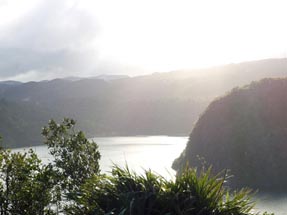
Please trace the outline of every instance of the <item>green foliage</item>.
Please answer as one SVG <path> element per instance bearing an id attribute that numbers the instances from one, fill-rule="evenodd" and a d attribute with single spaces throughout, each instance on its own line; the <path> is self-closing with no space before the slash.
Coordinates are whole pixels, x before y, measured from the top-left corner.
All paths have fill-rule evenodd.
<path id="1" fill-rule="evenodd" d="M 75 121 L 70 119 L 64 119 L 63 124 L 57 124 L 55 121 L 51 120 L 48 126 L 44 128 L 42 133 L 45 138 L 44 142 L 48 147 L 50 154 L 54 156 L 54 160 L 55 166 L 58 172 L 62 176 L 61 180 L 65 180 L 63 185 L 70 190 L 76 189 L 88 178 L 94 175 L 99 173 L 99 163 L 100 155 L 98 150 L 98 146 L 93 141 L 89 141 L 85 136 L 83 132 L 75 132 L 74 128 L 75 124 Z"/>
<path id="2" fill-rule="evenodd" d="M 77 200 L 79 192 L 80 186 L 85 183 L 86 180 L 99 173 L 99 163 L 100 155 L 97 144 L 92 141 L 89 141 L 81 131 L 75 131 L 75 121 L 71 119 L 64 119 L 61 124 L 57 124 L 54 120 L 50 120 L 48 126 L 44 127 L 42 133 L 45 138 L 44 142 L 48 147 L 50 153 L 54 158 L 53 164 L 50 165 L 54 172 L 57 183 L 56 186 L 58 201 L 62 201 L 62 193 L 64 196 L 64 201 L 68 200 L 72 203 Z M 58 191 L 61 190 L 60 193 Z"/>
<path id="3" fill-rule="evenodd" d="M 253 203 L 251 199 L 250 190 L 244 189 L 237 192 L 231 192 L 223 186 L 225 179 L 225 175 L 221 174 L 214 176 L 211 175 L 211 169 L 203 170 L 199 173 L 194 169 L 186 169 L 182 174 L 177 176 L 175 180 L 168 180 L 158 175 L 153 173 L 149 170 L 145 171 L 144 175 L 139 175 L 129 170 L 128 167 L 122 168 L 115 166 L 112 171 L 112 176 L 99 176 L 89 179 L 86 184 L 82 186 L 82 194 L 81 203 L 85 209 L 85 214 L 110 214 L 133 215 L 169 215 L 173 214 L 182 215 L 197 215 L 201 214 L 216 215 L 247 215 L 252 214 Z"/>
<path id="4" fill-rule="evenodd" d="M 50 193 L 52 186 L 49 169 L 42 165 L 36 154 L 31 149 L 29 152 L 21 153 L 11 153 L 11 151 L 2 149 L 0 152 L 0 208 L 1 214 L 47 214 L 51 212 L 48 207 L 51 202 L 51 195 Z"/>

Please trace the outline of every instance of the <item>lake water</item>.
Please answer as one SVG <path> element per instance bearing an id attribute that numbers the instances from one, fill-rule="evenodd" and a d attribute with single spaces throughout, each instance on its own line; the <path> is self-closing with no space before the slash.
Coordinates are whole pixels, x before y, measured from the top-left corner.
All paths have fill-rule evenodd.
<path id="1" fill-rule="evenodd" d="M 156 136 L 135 136 L 133 137 L 114 137 L 92 138 L 99 146 L 99 150 L 101 154 L 100 167 L 102 172 L 109 173 L 113 164 L 113 163 L 122 166 L 128 164 L 129 168 L 139 173 L 142 173 L 144 169 L 150 169 L 157 173 L 158 173 L 167 178 L 174 178 L 175 172 L 171 167 L 173 160 L 178 157 L 185 147 L 189 137 Z M 273 212 L 277 215 L 287 215 L 287 195 L 274 198 L 274 196 L 266 195 L 260 195 L 256 208 L 259 211 L 264 211 Z M 37 146 L 33 148 L 41 159 L 45 162 L 49 162 L 52 158 L 48 154 L 47 146 Z M 20 151 L 27 150 L 27 148 L 22 148 L 18 149 L 14 149 L 13 151 Z"/>
<path id="2" fill-rule="evenodd" d="M 155 172 L 169 178 L 173 177 L 175 175 L 175 171 L 171 167 L 173 160 L 178 157 L 185 147 L 188 139 L 188 137 L 160 136 L 135 136 L 131 137 L 106 137 L 92 138 L 98 144 L 100 153 L 101 153 L 100 166 L 102 172 L 109 173 L 113 164 L 124 166 L 128 164 L 129 168 L 139 173 L 142 173 L 144 169 L 151 169 Z M 51 159 L 46 146 L 35 146 L 37 147 L 32 147 L 41 159 L 45 162 L 49 162 Z M 27 150 L 27 148 L 20 148 L 13 151 L 20 151 Z"/>

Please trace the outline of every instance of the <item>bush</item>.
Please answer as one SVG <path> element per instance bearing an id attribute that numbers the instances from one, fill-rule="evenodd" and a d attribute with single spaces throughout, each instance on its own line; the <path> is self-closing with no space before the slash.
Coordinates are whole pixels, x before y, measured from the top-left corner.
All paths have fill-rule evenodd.
<path id="1" fill-rule="evenodd" d="M 48 206 L 51 204 L 52 200 L 51 192 L 53 185 L 51 175 L 48 166 L 43 166 L 35 153 L 31 149 L 29 152 L 21 153 L 13 153 L 9 150 L 0 149 L 0 210 L 1 214 L 50 214 L 51 212 Z"/>
<path id="2" fill-rule="evenodd" d="M 252 209 L 254 205 L 251 199 L 250 190 L 244 189 L 237 192 L 231 192 L 224 186 L 225 178 L 225 174 L 220 174 L 216 176 L 211 176 L 211 169 L 203 170 L 199 172 L 195 169 L 186 169 L 182 174 L 177 176 L 175 180 L 168 180 L 148 170 L 143 175 L 139 175 L 129 170 L 129 167 L 123 168 L 115 166 L 112 171 L 112 176 L 98 176 L 91 179 L 82 187 L 82 193 L 81 204 L 85 206 L 85 214 L 110 214 L 133 215 L 170 215 L 174 214 L 183 215 L 197 215 L 201 214 L 208 215 L 247 215 L 252 214 Z"/>

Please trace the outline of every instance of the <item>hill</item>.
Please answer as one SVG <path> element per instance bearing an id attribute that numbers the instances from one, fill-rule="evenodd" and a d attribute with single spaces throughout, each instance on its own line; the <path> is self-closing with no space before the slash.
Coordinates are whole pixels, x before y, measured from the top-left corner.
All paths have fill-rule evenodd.
<path id="1" fill-rule="evenodd" d="M 0 146 L 7 147 L 20 147 L 27 146 L 38 145 L 42 144 L 41 130 L 43 126 L 47 124 L 48 120 L 52 118 L 59 119 L 59 116 L 55 113 L 53 113 L 49 110 L 25 103 L 7 101 L 3 99 L 0 102 L 0 136 L 2 137 L 3 141 Z"/>
<path id="2" fill-rule="evenodd" d="M 257 189 L 268 191 L 287 191 L 287 175 L 286 171 L 287 167 L 287 116 L 286 112 L 287 108 L 287 79 L 265 79 L 259 82 L 254 82 L 247 86 L 235 89 L 223 97 L 214 100 L 200 117 L 190 135 L 186 148 L 179 158 L 174 162 L 173 167 L 179 171 L 183 169 L 187 163 L 192 166 L 200 167 L 203 163 L 203 158 L 208 165 L 213 165 L 214 170 L 231 169 L 231 174 L 235 176 L 231 180 L 230 185 L 234 187 L 248 186 Z"/>
<path id="3" fill-rule="evenodd" d="M 149 75 L 133 77 L 119 76 L 101 76 L 90 78 L 79 78 L 73 77 L 48 81 L 22 83 L 16 82 L 0 82 L 0 99 L 4 99 L 8 105 L 13 103 L 18 106 L 19 113 L 26 113 L 25 105 L 31 107 L 27 109 L 34 110 L 35 115 L 40 114 L 38 122 L 43 122 L 55 116 L 62 118 L 69 117 L 76 119 L 78 126 L 86 132 L 88 137 L 99 136 L 134 135 L 187 135 L 202 112 L 213 99 L 237 86 L 242 86 L 254 80 L 259 80 L 266 77 L 287 77 L 287 59 L 270 59 L 266 60 L 240 63 L 203 69 L 175 71 L 167 73 L 156 73 Z M 34 139 L 33 143 L 41 142 L 34 130 L 29 128 L 35 123 L 28 118 L 22 119 L 22 114 L 18 114 L 18 118 L 13 117 L 12 113 L 5 113 L 5 117 L 13 119 L 16 126 L 9 126 L 9 136 L 1 128 L 5 128 L 5 122 L 1 122 L 0 133 L 7 139 L 17 143 L 14 130 L 20 129 Z M 31 140 L 21 135 L 18 137 L 22 142 L 19 146 L 31 145 Z M 26 123 L 27 127 L 22 127 L 21 121 Z M 9 141 L 7 145 L 13 144 Z M 41 117 L 42 112 L 46 113 Z"/>

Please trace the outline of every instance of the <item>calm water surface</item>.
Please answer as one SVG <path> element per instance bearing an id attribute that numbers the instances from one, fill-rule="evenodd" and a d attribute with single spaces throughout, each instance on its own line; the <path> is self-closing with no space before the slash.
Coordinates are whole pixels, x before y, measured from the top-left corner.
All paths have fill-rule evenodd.
<path id="1" fill-rule="evenodd" d="M 171 168 L 173 160 L 178 157 L 185 147 L 188 139 L 188 137 L 158 136 L 136 136 L 132 137 L 114 137 L 92 138 L 98 144 L 101 155 L 100 165 L 102 172 L 110 173 L 113 163 L 122 166 L 128 164 L 129 168 L 139 173 L 143 173 L 143 169 L 151 169 L 155 172 L 160 174 L 168 178 L 174 178 L 175 172 Z M 256 208 L 259 211 L 264 211 L 273 212 L 277 215 L 287 215 L 287 195 L 285 196 L 276 197 L 268 195 L 260 195 L 258 201 Z M 49 162 L 51 159 L 46 146 L 37 146 L 33 148 L 41 159 L 45 162 Z M 19 151 L 28 150 L 26 148 L 12 150 L 15 151 Z"/>
<path id="2" fill-rule="evenodd" d="M 101 154 L 100 165 L 102 172 L 109 173 L 113 164 L 124 166 L 128 163 L 129 168 L 139 173 L 143 173 L 143 169 L 151 169 L 155 172 L 169 178 L 174 176 L 175 172 L 171 167 L 173 160 L 178 157 L 185 147 L 188 139 L 188 137 L 159 136 L 158 136 L 135 136 L 131 137 L 112 137 L 92 138 L 99 146 L 99 150 Z M 47 146 L 35 146 L 37 147 L 32 147 L 44 162 L 48 162 L 51 158 L 48 153 Z M 27 148 L 19 148 L 14 151 L 20 151 L 27 150 Z"/>
<path id="3" fill-rule="evenodd" d="M 94 141 L 98 143 L 99 147 L 102 157 L 100 162 L 101 168 L 104 172 L 110 171 L 113 163 L 123 166 L 127 165 L 133 170 L 137 172 L 141 172 L 145 169 L 151 169 L 156 172 L 165 176 L 168 177 L 175 174 L 171 167 L 173 160 L 178 157 L 185 147 L 187 142 L 188 137 L 179 137 L 157 136 L 146 136 L 142 137 L 123 137 L 101 138 L 94 138 Z"/>

